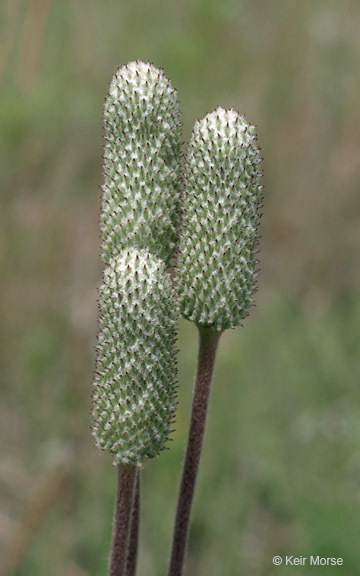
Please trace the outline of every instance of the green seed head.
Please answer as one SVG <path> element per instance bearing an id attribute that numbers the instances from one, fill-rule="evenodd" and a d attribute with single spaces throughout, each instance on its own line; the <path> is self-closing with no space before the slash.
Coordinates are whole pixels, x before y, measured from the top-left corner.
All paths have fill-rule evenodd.
<path id="1" fill-rule="evenodd" d="M 162 70 L 141 61 L 131 62 L 118 70 L 112 79 L 104 108 L 105 147 L 104 154 L 104 178 L 101 219 L 103 258 L 107 264 L 112 256 L 128 246 L 133 246 L 155 254 L 169 265 L 176 246 L 179 209 L 179 175 L 181 156 L 180 151 L 181 128 L 179 106 L 176 92 Z"/>
<path id="2" fill-rule="evenodd" d="M 175 348 L 177 308 L 169 275 L 165 270 L 165 265 L 157 257 L 146 252 L 132 248 L 121 252 L 112 259 L 105 270 L 99 298 L 100 312 L 96 367 L 92 408 L 93 434 L 99 447 L 111 453 L 115 464 L 124 463 L 140 464 L 144 459 L 155 457 L 164 449 L 175 414 L 176 394 L 176 352 Z"/>
<path id="3" fill-rule="evenodd" d="M 257 232 L 262 195 L 260 183 L 261 176 L 259 150 L 256 143 L 255 127 L 248 124 L 236 111 L 219 108 L 202 120 L 196 122 L 189 145 L 184 178 L 184 212 L 180 246 L 178 278 L 181 314 L 198 325 L 208 326 L 218 331 L 237 326 L 247 315 L 253 299 L 257 273 L 257 252 L 258 236 Z"/>

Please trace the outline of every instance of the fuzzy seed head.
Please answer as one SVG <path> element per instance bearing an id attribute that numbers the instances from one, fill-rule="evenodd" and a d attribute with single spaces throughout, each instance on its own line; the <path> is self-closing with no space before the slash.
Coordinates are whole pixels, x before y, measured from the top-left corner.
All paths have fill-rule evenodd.
<path id="1" fill-rule="evenodd" d="M 112 256 L 128 246 L 133 246 L 155 254 L 169 265 L 176 246 L 179 211 L 179 176 L 181 157 L 181 128 L 179 106 L 176 92 L 162 70 L 149 63 L 135 61 L 119 69 L 112 78 L 104 109 L 105 147 L 104 152 L 104 178 L 101 219 L 103 259 L 107 264 Z"/>
<path id="2" fill-rule="evenodd" d="M 93 433 L 97 446 L 111 453 L 115 464 L 124 463 L 139 464 L 145 459 L 157 456 L 164 448 L 175 416 L 176 398 L 176 352 L 175 348 L 177 307 L 169 275 L 165 269 L 165 265 L 156 256 L 131 248 L 121 252 L 110 261 L 104 272 L 103 282 L 99 292 L 100 311 L 96 367 L 92 405 Z"/>
<path id="3" fill-rule="evenodd" d="M 207 326 L 219 331 L 239 325 L 246 316 L 252 303 L 258 269 L 257 264 L 258 225 L 262 194 L 259 150 L 256 143 L 255 127 L 250 125 L 236 111 L 219 108 L 196 123 L 191 138 L 187 155 L 184 178 L 184 208 L 180 246 L 178 278 L 181 314 L 186 318 L 200 325 Z"/>

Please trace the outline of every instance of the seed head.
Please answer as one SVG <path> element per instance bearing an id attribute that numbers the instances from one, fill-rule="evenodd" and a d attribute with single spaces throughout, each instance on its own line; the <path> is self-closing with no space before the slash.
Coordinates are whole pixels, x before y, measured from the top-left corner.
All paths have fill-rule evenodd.
<path id="1" fill-rule="evenodd" d="M 100 313 L 97 352 L 92 408 L 93 434 L 99 447 L 111 453 L 115 464 L 124 463 L 140 464 L 144 459 L 157 456 L 164 447 L 169 435 L 176 409 L 176 351 L 175 347 L 177 308 L 169 275 L 164 264 L 155 256 L 144 251 L 131 248 L 121 252 L 111 259 L 104 273 L 103 282 L 99 292 Z"/>
<path id="2" fill-rule="evenodd" d="M 181 156 L 180 151 L 181 128 L 179 106 L 176 92 L 162 70 L 149 63 L 135 61 L 120 68 L 113 76 L 104 108 L 105 147 L 104 154 L 104 178 L 101 219 L 103 259 L 107 264 L 114 255 L 130 245 L 155 254 L 169 266 L 176 246 L 179 209 L 179 175 Z"/>
<path id="3" fill-rule="evenodd" d="M 195 124 L 187 153 L 184 178 L 184 211 L 179 253 L 178 274 L 180 309 L 183 316 L 199 325 L 207 326 L 219 331 L 239 325 L 246 316 L 252 303 L 258 269 L 257 255 L 259 211 L 262 199 L 261 176 L 259 150 L 256 143 L 255 127 L 248 124 L 243 116 L 234 111 L 219 108 Z"/>

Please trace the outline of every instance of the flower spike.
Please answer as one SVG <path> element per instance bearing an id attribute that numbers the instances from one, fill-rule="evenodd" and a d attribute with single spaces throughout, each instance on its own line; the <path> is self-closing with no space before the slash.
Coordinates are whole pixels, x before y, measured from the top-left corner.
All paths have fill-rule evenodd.
<path id="1" fill-rule="evenodd" d="M 92 411 L 93 425 L 93 434 L 99 447 L 111 453 L 115 464 L 127 464 L 140 465 L 144 459 L 157 456 L 165 447 L 175 415 L 176 403 L 176 374 L 175 357 L 177 307 L 169 275 L 164 264 L 155 256 L 144 251 L 131 248 L 121 252 L 111 260 L 104 272 L 103 282 L 99 292 L 100 311 L 99 328 Z"/>
<path id="2" fill-rule="evenodd" d="M 104 178 L 101 217 L 103 259 L 107 264 L 113 256 L 126 247 L 133 246 L 155 254 L 169 266 L 177 243 L 177 231 L 179 212 L 179 176 L 181 157 L 181 128 L 179 106 L 176 92 L 162 70 L 149 63 L 136 61 L 119 68 L 112 79 L 104 108 L 105 147 L 104 154 Z"/>
<path id="3" fill-rule="evenodd" d="M 186 161 L 184 180 L 184 213 L 180 245 L 178 282 L 179 286 L 180 309 L 183 316 L 199 325 L 220 331 L 237 326 L 247 315 L 252 304 L 258 270 L 257 250 L 258 240 L 257 232 L 262 196 L 261 175 L 259 151 L 256 142 L 255 127 L 248 124 L 243 116 L 234 111 L 219 108 L 195 124 L 191 138 Z"/>

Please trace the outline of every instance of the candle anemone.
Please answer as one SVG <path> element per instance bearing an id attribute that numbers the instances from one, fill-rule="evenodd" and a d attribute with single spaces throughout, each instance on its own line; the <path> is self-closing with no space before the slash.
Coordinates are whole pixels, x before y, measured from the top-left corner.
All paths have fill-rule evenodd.
<path id="1" fill-rule="evenodd" d="M 190 140 L 184 171 L 183 221 L 179 246 L 178 273 L 178 289 L 181 313 L 187 319 L 195 323 L 199 330 L 199 351 L 188 440 L 179 494 L 168 576 L 182 576 L 191 509 L 203 442 L 212 377 L 218 344 L 223 330 L 237 326 L 248 314 L 252 304 L 258 270 L 257 256 L 259 211 L 262 203 L 262 193 L 259 149 L 256 143 L 255 127 L 248 124 L 244 116 L 240 116 L 236 111 L 218 108 L 202 120 L 196 122 Z"/>
<path id="2" fill-rule="evenodd" d="M 104 272 L 103 281 L 99 291 L 99 304 L 100 310 L 98 340 L 92 410 L 93 434 L 99 447 L 111 453 L 115 464 L 140 465 L 144 459 L 157 456 L 165 447 L 175 415 L 176 401 L 176 352 L 175 348 L 177 309 L 170 278 L 164 264 L 154 255 L 142 250 L 132 248 L 122 251 L 111 259 Z"/>
<path id="3" fill-rule="evenodd" d="M 179 106 L 176 91 L 162 71 L 150 63 L 136 61 L 119 68 L 112 78 L 104 107 L 105 148 L 104 153 L 104 179 L 101 216 L 102 248 L 104 260 L 107 264 L 112 256 L 128 246 L 133 246 L 155 254 L 169 266 L 177 243 L 177 230 L 179 214 L 179 175 L 181 160 L 181 128 Z"/>
<path id="4" fill-rule="evenodd" d="M 184 213 L 180 243 L 178 280 L 181 313 L 184 317 L 200 326 L 206 326 L 218 331 L 237 326 L 247 315 L 252 304 L 258 270 L 257 250 L 258 242 L 258 226 L 262 196 L 261 175 L 259 149 L 256 142 L 255 127 L 248 124 L 244 117 L 235 111 L 218 108 L 194 125 L 187 154 L 184 177 Z"/>

